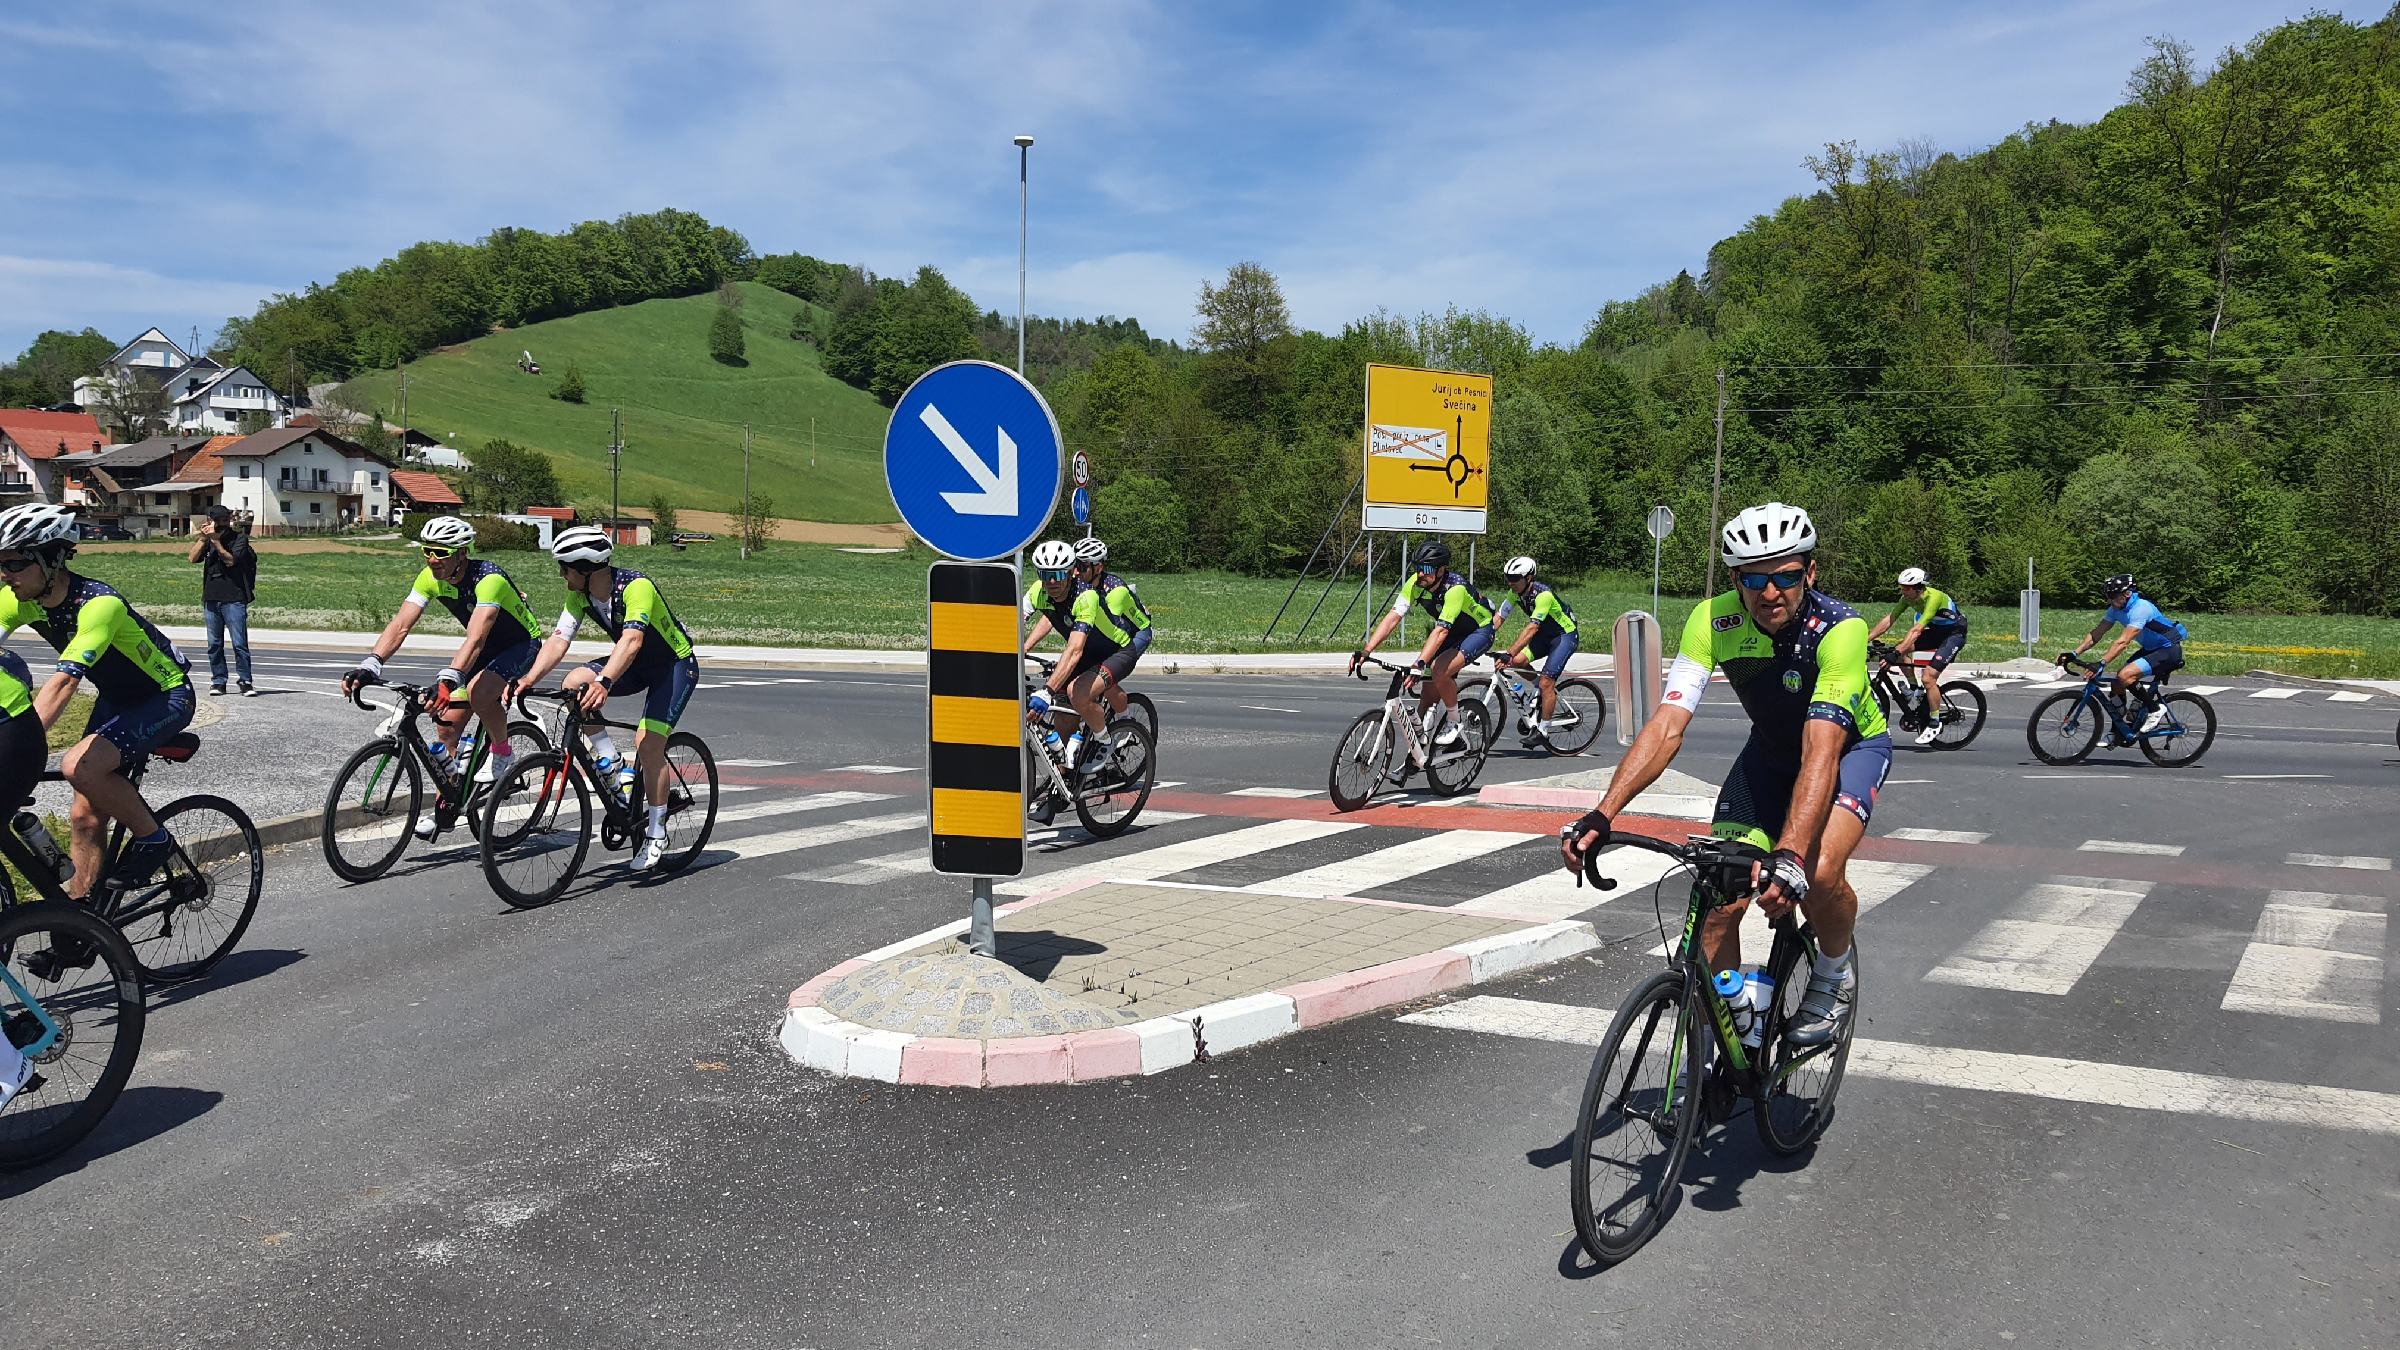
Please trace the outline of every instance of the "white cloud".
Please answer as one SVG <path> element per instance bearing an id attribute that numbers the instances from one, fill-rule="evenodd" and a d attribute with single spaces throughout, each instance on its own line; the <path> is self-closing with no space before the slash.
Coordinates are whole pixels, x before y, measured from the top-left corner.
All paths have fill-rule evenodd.
<path id="1" fill-rule="evenodd" d="M 0 314 L 60 316 L 53 322 L 38 322 L 25 331 L 28 339 L 38 327 L 95 327 L 120 340 L 132 335 L 126 324 L 148 327 L 163 315 L 217 316 L 200 321 L 203 339 L 213 334 L 218 319 L 250 309 L 264 290 L 257 284 L 167 277 L 149 270 L 98 262 L 0 255 Z M 169 330 L 181 340 L 180 330 Z"/>

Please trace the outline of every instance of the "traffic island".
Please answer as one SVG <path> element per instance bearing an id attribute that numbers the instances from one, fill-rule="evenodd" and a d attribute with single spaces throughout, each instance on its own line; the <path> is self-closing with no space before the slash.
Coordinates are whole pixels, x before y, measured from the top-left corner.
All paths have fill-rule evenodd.
<path id="1" fill-rule="evenodd" d="M 793 991 L 779 1036 L 787 1052 L 802 1063 L 833 1074 L 935 1086 L 990 1087 L 1066 1083 L 1156 1073 L 1325 1024 L 1486 981 L 1598 947 L 1592 926 L 1365 899 L 1288 896 L 1192 885 L 1096 881 L 1003 907 L 996 912 L 997 958 L 967 953 L 964 919 L 843 963 Z"/>

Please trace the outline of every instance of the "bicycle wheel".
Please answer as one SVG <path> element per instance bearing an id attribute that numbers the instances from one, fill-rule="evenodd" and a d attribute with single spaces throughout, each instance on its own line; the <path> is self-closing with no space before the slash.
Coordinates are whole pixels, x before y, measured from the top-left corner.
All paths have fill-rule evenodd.
<path id="1" fill-rule="evenodd" d="M 1115 716 L 1112 721 L 1133 721 L 1148 732 L 1154 747 L 1158 736 L 1158 715 L 1154 702 L 1145 694 L 1132 691 L 1126 691 L 1128 705 L 1125 711 Z"/>
<path id="2" fill-rule="evenodd" d="M 712 832 L 719 805 L 719 784 L 714 756 L 702 739 L 690 732 L 678 731 L 671 735 L 666 746 L 668 809 L 665 826 L 669 846 L 659 865 L 659 872 L 674 872 L 686 866 L 701 852 Z"/>
<path id="3" fill-rule="evenodd" d="M 394 739 L 386 738 L 361 746 L 335 775 L 327 797 L 320 832 L 322 848 L 329 867 L 339 878 L 352 883 L 368 883 L 386 874 L 404 852 L 425 804 L 422 772 L 411 753 Z"/>
<path id="4" fill-rule="evenodd" d="M 1129 827 L 1146 802 L 1154 776 L 1154 746 L 1148 733 L 1129 719 L 1108 726 L 1102 749 L 1086 761 L 1087 768 L 1072 797 L 1075 812 L 1086 830 L 1099 839 L 1116 836 Z"/>
<path id="5" fill-rule="evenodd" d="M 1685 971 L 1671 970 L 1656 974 L 1633 991 L 1617 1009 L 1588 1074 L 1572 1138 L 1570 1175 L 1572 1216 L 1581 1243 L 1597 1262 L 1618 1262 L 1646 1242 L 1662 1224 L 1675 1197 L 1681 1171 L 1700 1124 L 1699 1093 L 1678 1090 L 1701 1059 L 1703 1044 L 1699 1019 L 1688 1011 L 1691 1000 Z"/>
<path id="6" fill-rule="evenodd" d="M 1777 996 L 1762 1031 L 1763 1068 L 1754 1115 L 1762 1141 L 1776 1154 L 1793 1155 L 1815 1141 L 1831 1121 L 1834 1099 L 1843 1078 L 1852 1037 L 1859 1020 L 1856 1002 L 1840 1039 L 1828 1046 L 1796 1048 L 1784 1044 L 1783 1028 L 1799 1010 L 1815 955 L 1813 935 L 1778 929 L 1768 969 L 1776 978 Z M 1853 980 L 1859 979 L 1855 943 L 1852 950 Z"/>
<path id="7" fill-rule="evenodd" d="M 1441 794 L 1453 796 L 1465 791 L 1480 773 L 1490 750 L 1490 729 L 1487 715 L 1480 704 L 1467 704 L 1462 701 L 1459 708 L 1460 742 L 1451 748 L 1435 747 L 1427 767 L 1428 780 Z"/>
<path id="8" fill-rule="evenodd" d="M 255 826 L 238 806 L 219 796 L 197 795 L 179 799 L 156 811 L 157 822 L 175 837 L 175 851 L 152 880 L 115 896 L 110 913 L 125 936 L 146 980 L 176 984 L 202 975 L 229 954 L 251 922 L 263 887 L 264 855 Z"/>
<path id="9" fill-rule="evenodd" d="M 1941 749 L 1961 749 L 1971 742 L 1979 734 L 1987 712 L 1985 696 L 1977 686 L 1963 680 L 1946 683 L 1940 686 L 1943 702 L 1935 747 Z"/>
<path id="10" fill-rule="evenodd" d="M 2180 767 L 2194 762 L 2212 746 L 2217 727 L 2213 706 L 2205 697 L 2189 692 L 2175 692 L 2162 700 L 2169 716 L 2160 730 L 2141 736 L 2139 742 L 2142 751 L 2153 763 L 2163 767 Z"/>
<path id="11" fill-rule="evenodd" d="M 0 1111 L 0 1171 L 21 1169 L 54 1157 L 88 1134 L 108 1112 L 128 1080 L 140 1052 L 146 1012 L 138 964 L 120 932 L 80 906 L 47 901 L 11 906 L 0 914 L 0 1033 L 30 1064 L 32 1075 Z"/>
<path id="12" fill-rule="evenodd" d="M 2044 763 L 2055 766 L 2074 765 L 2089 756 L 2096 745 L 2107 717 L 2098 706 L 2087 706 L 2087 690 L 2064 690 L 2050 696 L 2037 705 L 2027 725 L 2027 742 L 2033 754 Z"/>
<path id="13" fill-rule="evenodd" d="M 1396 749 L 1397 732 L 1386 726 L 1385 711 L 1378 709 L 1361 714 L 1349 727 L 1338 744 L 1329 775 L 1329 796 L 1338 809 L 1346 812 L 1362 808 L 1380 788 L 1387 777 L 1387 767 Z"/>
<path id="14" fill-rule="evenodd" d="M 1603 728 L 1606 715 L 1605 699 L 1599 686 L 1589 679 L 1578 677 L 1557 681 L 1552 716 L 1553 732 L 1547 736 L 1553 755 L 1578 755 L 1589 747 Z"/>
<path id="15" fill-rule="evenodd" d="M 589 790 L 582 777 L 554 751 L 522 757 L 503 775 L 486 802 L 480 842 L 483 869 L 496 894 L 513 908 L 531 908 L 552 903 L 564 893 L 580 866 L 590 842 L 593 809 Z"/>

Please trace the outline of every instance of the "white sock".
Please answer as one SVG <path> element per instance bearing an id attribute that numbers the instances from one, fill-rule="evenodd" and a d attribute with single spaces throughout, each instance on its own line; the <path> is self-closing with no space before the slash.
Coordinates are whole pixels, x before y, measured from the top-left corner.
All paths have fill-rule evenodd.
<path id="1" fill-rule="evenodd" d="M 604 728 L 587 738 L 592 751 L 597 758 L 613 761 L 617 758 L 617 750 L 609 731 Z"/>
<path id="2" fill-rule="evenodd" d="M 667 809 L 666 805 L 652 805 L 647 808 L 648 816 L 648 833 L 650 837 L 664 837 L 664 825 Z"/>
<path id="3" fill-rule="evenodd" d="M 1820 951 L 1814 959 L 1814 972 L 1818 975 L 1847 982 L 1851 975 L 1853 953 L 1847 951 L 1838 957 L 1830 957 Z"/>

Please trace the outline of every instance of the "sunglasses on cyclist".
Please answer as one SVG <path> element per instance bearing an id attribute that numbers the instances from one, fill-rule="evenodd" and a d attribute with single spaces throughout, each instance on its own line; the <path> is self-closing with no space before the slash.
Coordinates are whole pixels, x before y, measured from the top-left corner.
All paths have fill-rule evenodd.
<path id="1" fill-rule="evenodd" d="M 569 572 L 582 576 L 588 576 L 609 564 L 594 562 L 579 562 L 563 562 L 559 564 L 563 572 Z"/>
<path id="2" fill-rule="evenodd" d="M 1039 569 L 1039 575 L 1043 580 L 1051 582 L 1062 582 L 1068 580 L 1072 572 L 1071 568 L 1052 569 L 1051 568 Z"/>
<path id="3" fill-rule="evenodd" d="M 453 548 L 434 546 L 424 546 L 421 551 L 426 560 L 430 562 L 437 562 L 446 560 L 456 554 L 458 550 Z"/>
<path id="4" fill-rule="evenodd" d="M 21 557 L 12 559 L 0 560 L 0 572 L 12 574 L 39 566 L 39 560 L 31 557 Z"/>
<path id="5" fill-rule="evenodd" d="M 1771 573 L 1736 573 L 1736 579 L 1742 587 L 1754 592 L 1764 591 L 1771 584 L 1781 591 L 1790 591 L 1799 588 L 1806 577 L 1807 567 L 1803 564 Z"/>

